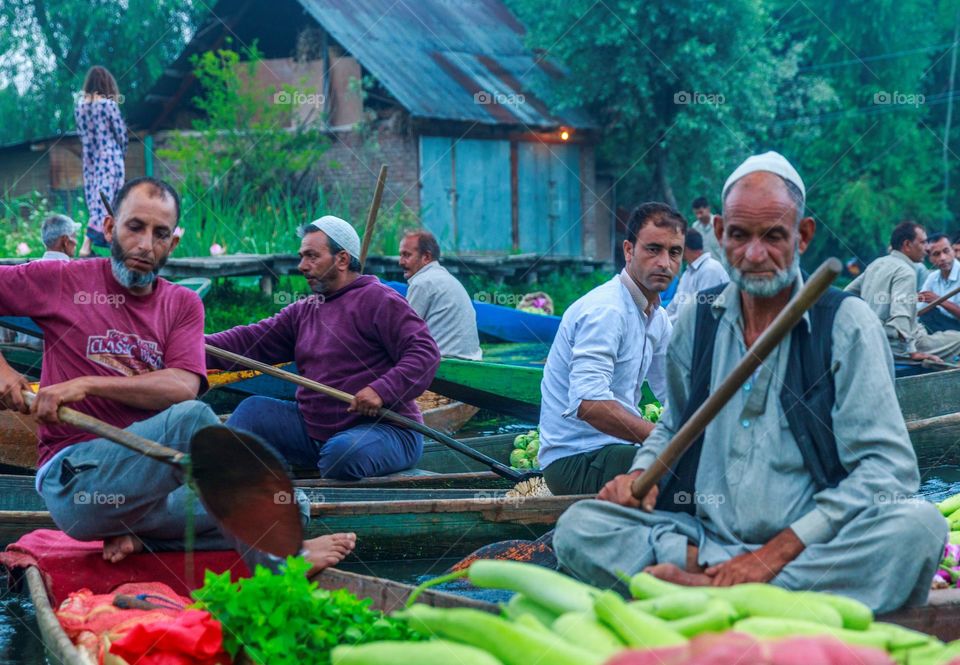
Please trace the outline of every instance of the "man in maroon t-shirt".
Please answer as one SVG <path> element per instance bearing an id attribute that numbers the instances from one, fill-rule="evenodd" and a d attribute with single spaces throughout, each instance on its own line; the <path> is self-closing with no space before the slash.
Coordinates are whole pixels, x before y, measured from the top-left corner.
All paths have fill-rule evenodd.
<path id="1" fill-rule="evenodd" d="M 220 549 L 236 542 L 226 539 L 198 501 L 190 501 L 179 470 L 58 421 L 57 408 L 64 405 L 182 451 L 197 430 L 220 422 L 210 408 L 194 398 L 207 387 L 203 342 L 203 306 L 196 294 L 156 276 L 179 241 L 174 233 L 180 214 L 179 196 L 166 182 L 141 177 L 124 184 L 115 201 L 116 218 L 106 217 L 104 230 L 111 247 L 111 258 L 71 262 L 34 262 L 13 267 L 0 267 L 0 315 L 31 316 L 44 332 L 46 344 L 39 391 L 30 409 L 20 394 L 28 383 L 0 357 L 0 407 L 34 413 L 41 423 L 37 487 L 59 528 L 79 540 L 104 540 L 104 559 L 116 562 L 146 545 L 155 550 L 182 549 L 187 506 L 194 505 L 197 549 Z M 342 534 L 305 542 L 308 558 L 321 567 L 340 561 L 353 547 L 354 534 Z"/>

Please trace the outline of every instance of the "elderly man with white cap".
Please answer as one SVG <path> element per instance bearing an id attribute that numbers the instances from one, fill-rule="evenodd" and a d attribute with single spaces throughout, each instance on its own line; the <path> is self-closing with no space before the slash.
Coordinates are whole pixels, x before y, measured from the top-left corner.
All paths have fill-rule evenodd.
<path id="1" fill-rule="evenodd" d="M 317 469 L 324 478 L 354 480 L 393 473 L 414 467 L 422 452 L 422 435 L 375 417 L 382 406 L 422 423 L 422 417 L 414 400 L 430 385 L 441 356 L 428 328 L 403 297 L 374 277 L 360 274 L 360 239 L 350 223 L 332 216 L 325 216 L 301 228 L 300 268 L 313 294 L 297 300 L 269 319 L 206 336 L 207 343 L 271 364 L 295 361 L 301 375 L 355 395 L 354 401 L 348 405 L 317 392 L 299 388 L 294 402 L 258 396 L 245 399 L 227 421 L 229 427 L 249 431 L 267 440 L 293 466 Z M 231 368 L 230 363 L 207 355 L 208 367 Z"/>
<path id="2" fill-rule="evenodd" d="M 633 574 L 643 570 L 681 584 L 724 586 L 749 582 L 767 582 L 790 589 L 827 591 L 856 598 L 879 612 L 925 601 L 947 534 L 947 524 L 933 504 L 912 498 L 920 483 L 917 463 L 894 392 L 892 358 L 881 323 L 862 300 L 830 289 L 726 405 L 663 482 L 639 502 L 631 496 L 630 485 L 747 352 L 803 282 L 798 259 L 815 234 L 815 220 L 804 216 L 804 185 L 796 170 L 780 155 L 772 152 L 748 158 L 726 181 L 718 234 L 731 284 L 700 292 L 703 297 L 681 309 L 668 350 L 668 405 L 660 422 L 638 451 L 630 472 L 611 480 L 594 500 L 577 503 L 560 518 L 554 541 L 560 563 L 579 576 L 599 585 L 618 585 L 617 571 Z"/>

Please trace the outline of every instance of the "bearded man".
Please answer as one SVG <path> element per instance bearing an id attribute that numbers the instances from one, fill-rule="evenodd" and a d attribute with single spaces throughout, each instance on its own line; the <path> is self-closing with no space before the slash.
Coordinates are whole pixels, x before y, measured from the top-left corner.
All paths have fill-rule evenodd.
<path id="1" fill-rule="evenodd" d="M 222 532 L 185 485 L 182 471 L 59 421 L 57 411 L 62 404 L 184 453 L 195 431 L 220 422 L 209 406 L 195 399 L 207 386 L 203 347 L 204 309 L 196 293 L 157 277 L 178 242 L 175 232 L 180 217 L 180 198 L 165 181 L 147 177 L 129 180 L 117 194 L 113 204 L 115 215 L 105 217 L 104 234 L 111 247 L 111 258 L 76 261 L 39 261 L 0 269 L 0 315 L 31 317 L 44 332 L 45 343 L 40 388 L 30 408 L 21 395 L 28 382 L 0 357 L 0 407 L 35 414 L 39 421 L 39 466 L 35 484 L 58 527 L 77 540 L 103 540 L 103 558 L 113 563 L 147 547 L 153 551 L 183 549 L 186 524 L 194 522 L 196 550 L 238 547 L 237 541 Z M 304 555 L 320 569 L 338 562 L 354 548 L 354 534 L 335 534 L 304 542 Z M 245 560 L 272 565 L 269 557 L 243 546 Z M 110 507 L 97 497 L 112 497 Z M 265 533 L 275 525 L 263 525 Z"/>
<path id="2" fill-rule="evenodd" d="M 947 524 L 934 505 L 912 497 L 920 485 L 917 463 L 895 395 L 892 357 L 882 325 L 864 301 L 831 288 L 724 407 L 660 485 L 639 501 L 631 495 L 631 483 L 654 461 L 685 422 L 730 373 L 804 283 L 798 260 L 814 236 L 815 221 L 804 215 L 804 185 L 797 171 L 779 154 L 770 152 L 748 158 L 728 179 L 722 191 L 723 214 L 715 226 L 730 284 L 701 292 L 697 305 L 681 309 L 667 353 L 667 407 L 656 427 L 636 453 L 630 472 L 612 479 L 594 500 L 577 503 L 559 519 L 554 542 L 561 565 L 598 586 L 618 585 L 618 571 L 633 574 L 642 570 L 682 584 L 725 586 L 748 582 L 768 582 L 785 588 L 827 591 L 856 598 L 878 612 L 925 602 L 947 535 Z"/>
<path id="3" fill-rule="evenodd" d="M 376 413 L 383 406 L 419 422 L 423 420 L 414 400 L 431 384 L 441 356 L 429 329 L 404 298 L 372 276 L 360 274 L 360 239 L 353 227 L 342 219 L 327 215 L 301 228 L 300 269 L 313 293 L 290 304 L 272 318 L 207 336 L 207 343 L 272 365 L 294 361 L 301 375 L 356 395 L 351 405 L 314 391 L 298 387 L 295 402 L 257 396 L 243 400 L 226 425 L 251 432 L 267 440 L 292 466 L 317 469 L 324 478 L 354 480 L 393 473 L 414 467 L 422 452 L 422 436 L 416 432 L 380 419 Z M 207 354 L 207 366 L 232 369 L 231 363 Z"/>

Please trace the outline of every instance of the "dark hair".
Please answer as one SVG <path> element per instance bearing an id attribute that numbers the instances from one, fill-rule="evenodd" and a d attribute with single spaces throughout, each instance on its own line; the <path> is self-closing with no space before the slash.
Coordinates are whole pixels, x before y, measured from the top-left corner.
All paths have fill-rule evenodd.
<path id="1" fill-rule="evenodd" d="M 703 251 L 703 237 L 700 232 L 694 229 L 690 229 L 686 231 L 685 240 L 685 244 L 686 248 L 696 251 Z"/>
<path id="2" fill-rule="evenodd" d="M 892 231 L 890 239 L 890 245 L 892 249 L 899 250 L 903 247 L 904 243 L 915 239 L 917 234 L 918 229 L 922 228 L 921 224 L 911 221 L 905 221 L 898 224 Z"/>
<path id="3" fill-rule="evenodd" d="M 331 254 L 334 255 L 347 250 L 326 234 L 328 247 Z M 309 234 L 323 230 L 318 228 L 311 223 L 306 223 L 298 229 L 298 235 L 302 237 Z M 350 255 L 350 260 L 348 264 L 348 270 L 357 273 L 361 272 L 361 266 L 358 258 Z"/>
<path id="4" fill-rule="evenodd" d="M 631 242 L 635 242 L 638 234 L 643 227 L 649 222 L 658 227 L 668 227 L 682 234 L 686 234 L 687 222 L 677 210 L 668 204 L 660 202 L 646 202 L 636 207 L 629 217 L 627 239 Z"/>
<path id="5" fill-rule="evenodd" d="M 951 244 L 960 244 L 960 233 L 958 233 L 958 234 L 954 236 L 951 242 Z"/>
<path id="6" fill-rule="evenodd" d="M 411 231 L 404 234 L 404 239 L 416 239 L 418 252 L 421 254 L 425 254 L 429 253 L 433 260 L 439 260 L 441 253 L 439 245 L 434 235 L 427 231 Z"/>
<path id="7" fill-rule="evenodd" d="M 928 236 L 926 242 L 928 244 L 932 244 L 939 241 L 944 239 L 948 239 L 947 234 L 940 232 Z"/>
<path id="8" fill-rule="evenodd" d="M 695 198 L 692 204 L 692 209 L 704 208 L 704 207 L 708 208 L 710 207 L 708 199 L 703 196 Z"/>
<path id="9" fill-rule="evenodd" d="M 114 214 L 119 213 L 122 203 L 132 190 L 140 186 L 144 186 L 149 187 L 151 197 L 164 198 L 168 196 L 174 201 L 175 205 L 176 215 L 174 225 L 175 226 L 179 223 L 181 208 L 180 197 L 174 188 L 168 183 L 160 179 L 147 176 L 143 176 L 128 180 L 116 194 L 112 203 L 113 210 Z"/>
<path id="10" fill-rule="evenodd" d="M 101 66 L 92 66 L 87 73 L 83 85 L 83 92 L 89 95 L 97 94 L 103 97 L 118 101 L 119 97 L 119 90 L 115 79 L 111 73 L 105 68 Z"/>

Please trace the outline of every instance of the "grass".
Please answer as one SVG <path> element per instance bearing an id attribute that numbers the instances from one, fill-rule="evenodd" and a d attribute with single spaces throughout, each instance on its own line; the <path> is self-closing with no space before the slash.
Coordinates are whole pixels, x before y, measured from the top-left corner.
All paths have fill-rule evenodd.
<path id="1" fill-rule="evenodd" d="M 257 278 L 223 278 L 216 280 L 211 290 L 204 299 L 206 310 L 205 330 L 209 333 L 221 331 L 234 326 L 249 324 L 271 316 L 298 297 L 309 295 L 310 291 L 304 279 L 299 276 L 285 276 L 280 279 L 273 296 L 266 296 L 260 290 Z M 555 314 L 561 315 L 572 302 L 597 285 L 610 279 L 610 275 L 600 270 L 586 275 L 561 272 L 552 274 L 540 282 L 529 284 L 495 284 L 492 280 L 469 279 L 465 285 L 471 296 L 486 289 L 488 293 L 510 293 L 519 298 L 525 293 L 536 291 L 545 291 L 554 299 Z"/>

